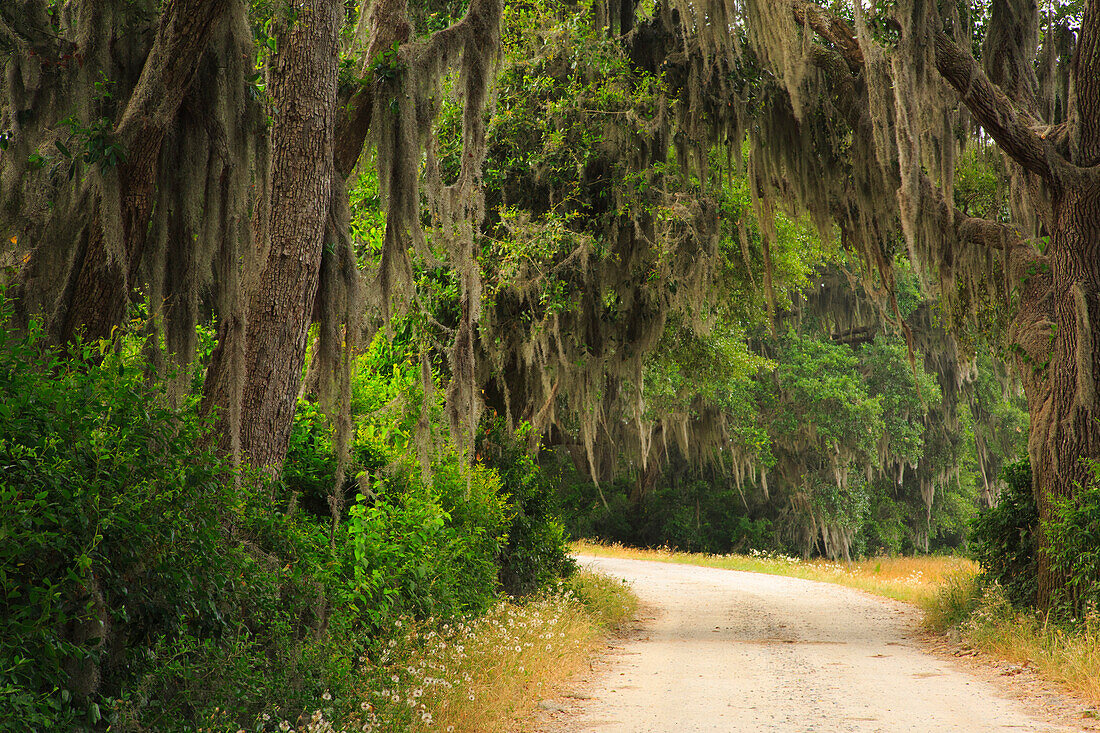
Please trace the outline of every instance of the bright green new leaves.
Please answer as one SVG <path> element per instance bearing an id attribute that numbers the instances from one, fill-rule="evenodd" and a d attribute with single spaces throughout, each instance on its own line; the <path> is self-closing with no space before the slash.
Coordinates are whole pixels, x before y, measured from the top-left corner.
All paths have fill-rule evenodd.
<path id="1" fill-rule="evenodd" d="M 881 398 L 870 395 L 858 371 L 858 357 L 851 349 L 813 338 L 791 333 L 784 341 L 775 375 L 778 392 L 773 408 L 775 416 L 771 433 L 778 444 L 791 447 L 816 446 L 822 452 L 821 463 L 828 462 L 825 452 L 840 453 L 863 462 L 873 462 L 878 439 L 885 429 Z"/>

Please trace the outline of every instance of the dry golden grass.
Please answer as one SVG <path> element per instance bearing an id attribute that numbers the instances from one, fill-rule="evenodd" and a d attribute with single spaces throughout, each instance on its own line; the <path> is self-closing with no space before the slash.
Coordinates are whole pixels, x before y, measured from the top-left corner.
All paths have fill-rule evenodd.
<path id="1" fill-rule="evenodd" d="M 623 582 L 581 570 L 559 587 L 525 603 L 504 602 L 477 619 L 417 626 L 408 621 L 398 623 L 402 631 L 371 659 L 361 658 L 356 691 L 350 703 L 354 712 L 335 726 L 326 719 L 338 702 L 346 710 L 350 701 L 333 701 L 327 695 L 311 718 L 294 724 L 284 721 L 278 729 L 295 733 L 410 732 L 493 733 L 524 730 L 539 700 L 553 696 L 569 678 L 585 664 L 603 633 L 616 628 L 633 617 L 638 601 Z"/>
<path id="2" fill-rule="evenodd" d="M 378 650 L 358 658 L 350 699 L 336 700 L 326 691 L 314 709 L 296 721 L 274 720 L 267 713 L 256 719 L 256 730 L 276 729 L 285 733 L 385 733 L 441 731 L 451 733 L 499 733 L 525 731 L 539 700 L 554 696 L 574 673 L 584 666 L 603 635 L 632 619 L 638 602 L 625 583 L 590 571 L 578 571 L 569 580 L 533 599 L 517 602 L 502 602 L 486 614 L 474 619 L 416 623 L 408 619 L 395 620 L 396 634 Z M 211 733 L 231 733 L 239 728 L 227 713 L 217 710 L 202 730 Z"/>
<path id="3" fill-rule="evenodd" d="M 612 557 L 643 559 L 787 576 L 833 583 L 847 586 L 910 603 L 919 603 L 935 596 L 945 580 L 958 575 L 974 575 L 978 569 L 976 563 L 964 558 L 945 556 L 903 557 L 876 557 L 848 563 L 816 559 L 807 561 L 771 553 L 755 553 L 748 555 L 707 555 L 679 552 L 666 549 L 642 550 L 620 546 L 581 541 L 573 544 L 572 549 L 575 553 Z"/>
<path id="4" fill-rule="evenodd" d="M 1042 613 L 1021 611 L 1012 607 L 999 587 L 981 588 L 977 582 L 946 583 L 941 594 L 926 607 L 926 622 L 932 629 L 939 630 L 955 627 L 964 644 L 1001 659 L 1016 663 L 1033 665 L 1044 678 L 1060 684 L 1092 705 L 1100 705 L 1100 618 L 1088 617 L 1067 628 L 1054 624 Z"/>

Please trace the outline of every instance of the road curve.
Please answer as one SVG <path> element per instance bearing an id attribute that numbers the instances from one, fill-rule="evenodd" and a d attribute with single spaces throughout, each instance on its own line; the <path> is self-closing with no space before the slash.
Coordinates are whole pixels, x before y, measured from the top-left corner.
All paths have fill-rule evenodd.
<path id="1" fill-rule="evenodd" d="M 990 731 L 1063 731 L 1081 729 L 1054 726 L 1031 717 L 1015 700 L 1004 697 L 994 686 L 959 669 L 955 663 L 921 652 L 912 635 L 917 615 L 911 607 L 835 585 L 783 577 L 657 562 L 580 556 L 580 564 L 628 580 L 653 619 L 612 654 L 607 668 L 577 697 L 560 706 L 547 702 L 548 709 L 562 711 L 546 730 L 556 733 L 693 733 L 697 731 L 769 731 L 971 733 Z"/>

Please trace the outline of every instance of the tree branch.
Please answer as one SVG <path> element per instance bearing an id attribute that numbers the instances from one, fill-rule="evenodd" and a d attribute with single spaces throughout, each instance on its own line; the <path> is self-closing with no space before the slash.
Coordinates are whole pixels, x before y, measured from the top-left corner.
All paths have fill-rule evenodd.
<path id="1" fill-rule="evenodd" d="M 482 36 L 487 24 L 495 22 L 494 15 L 499 19 L 501 0 L 472 0 L 466 15 L 458 22 L 433 34 L 426 42 L 426 54 L 430 57 L 445 59 L 444 63 L 449 62 L 449 56 L 459 51 L 469 42 Z"/>
<path id="2" fill-rule="evenodd" d="M 1064 160 L 1051 144 L 1034 130 L 1040 126 L 1038 121 L 1016 107 L 1002 90 L 991 82 L 972 55 L 957 46 L 946 33 L 939 31 L 935 34 L 935 55 L 937 69 L 944 78 L 961 96 L 963 102 L 981 125 L 994 139 L 1003 151 L 1028 171 L 1039 176 L 1052 185 L 1057 185 L 1058 177 L 1056 170 Z"/>
<path id="3" fill-rule="evenodd" d="M 346 178 L 354 168 L 361 153 L 372 122 L 376 82 L 373 65 L 383 52 L 406 43 L 411 35 L 412 27 L 407 18 L 406 3 L 393 0 L 382 0 L 371 5 L 369 23 L 369 40 L 362 72 L 366 77 L 341 111 L 337 124 L 334 153 L 336 169 L 339 175 Z"/>
<path id="4" fill-rule="evenodd" d="M 462 52 L 468 42 L 476 42 L 487 23 L 499 23 L 500 0 L 474 0 L 461 20 L 432 34 L 425 42 L 410 44 L 411 26 L 407 19 L 404 2 L 386 0 L 372 6 L 370 41 L 367 52 L 368 65 L 381 52 L 398 43 L 403 57 L 415 51 L 446 65 L 452 64 L 454 56 Z M 376 82 L 369 76 L 351 96 L 338 123 L 335 152 L 337 171 L 345 177 L 349 175 L 359 157 L 371 125 Z"/>
<path id="5" fill-rule="evenodd" d="M 146 135 L 157 135 L 156 143 L 159 147 L 159 137 L 175 117 L 209 42 L 216 25 L 224 16 L 229 4 L 228 0 L 169 0 L 164 9 L 154 42 L 143 68 L 142 73 L 115 130 L 117 137 L 125 144 L 132 143 L 145 144 Z"/>
<path id="6" fill-rule="evenodd" d="M 225 16 L 230 0 L 168 0 L 162 13 L 153 45 L 145 61 L 141 75 L 113 132 L 127 156 L 117 169 L 119 198 L 111 218 L 118 217 L 122 230 L 118 234 L 125 250 L 122 263 L 112 263 L 109 248 L 98 233 L 90 239 L 67 303 L 60 306 L 62 339 L 68 342 L 81 327 L 88 338 L 103 338 L 123 318 L 129 290 L 143 255 L 150 219 L 156 200 L 156 184 L 158 160 L 168 127 L 176 116 L 218 24 Z M 100 206 L 111 206 L 111 202 L 103 201 Z M 101 210 L 98 216 L 108 221 Z"/>
<path id="7" fill-rule="evenodd" d="M 863 68 L 864 57 L 853 29 L 844 21 L 816 3 L 808 0 L 790 0 L 792 14 L 798 23 L 809 26 L 814 32 L 837 48 L 851 70 L 856 73 Z"/>
<path id="8" fill-rule="evenodd" d="M 969 110 L 1006 153 L 1029 171 L 1041 176 L 1049 183 L 1055 183 L 1057 163 L 1065 161 L 1054 146 L 1035 130 L 1043 127 L 1035 118 L 1017 108 L 1003 91 L 991 82 L 972 55 L 958 46 L 941 30 L 935 37 L 936 65 L 941 75 L 958 91 Z M 837 48 L 845 63 L 854 74 L 863 71 L 864 56 L 853 31 L 844 21 L 810 0 L 787 0 L 796 21 L 810 27 L 822 38 Z M 1091 76 L 1100 96 L 1100 50 L 1094 56 L 1096 67 Z M 1100 11 L 1092 11 L 1094 25 L 1100 26 Z M 825 58 L 816 53 L 815 63 L 821 63 Z M 1100 47 L 1100 27 L 1095 34 Z M 1100 114 L 1096 114 L 1096 125 L 1100 128 Z"/>
<path id="9" fill-rule="evenodd" d="M 1017 230 L 1007 224 L 970 216 L 947 201 L 940 190 L 926 174 L 921 174 L 922 199 L 933 204 L 934 214 L 947 226 L 950 221 L 957 239 L 992 249 L 1005 250 L 1028 246 Z M 835 97 L 834 101 L 855 134 L 872 136 L 871 121 L 867 114 L 867 106 L 859 96 L 854 76 L 849 72 L 840 53 L 821 47 L 815 47 L 811 54 L 811 61 L 828 76 Z M 900 172 L 896 164 L 885 172 L 892 185 L 899 188 L 901 181 Z"/>
<path id="10" fill-rule="evenodd" d="M 980 218 L 966 216 L 954 208 L 956 236 L 961 240 L 991 249 L 1006 250 L 1024 248 L 1028 246 L 1015 229 L 1005 224 Z"/>

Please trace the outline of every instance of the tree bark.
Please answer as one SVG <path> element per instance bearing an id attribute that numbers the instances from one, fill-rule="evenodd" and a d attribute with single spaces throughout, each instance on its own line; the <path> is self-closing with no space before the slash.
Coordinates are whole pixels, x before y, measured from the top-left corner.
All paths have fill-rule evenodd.
<path id="1" fill-rule="evenodd" d="M 121 253 L 109 253 L 99 219 L 85 233 L 87 240 L 74 286 L 67 294 L 57 318 L 60 341 L 70 341 L 80 330 L 88 338 L 104 338 L 124 319 L 126 306 L 144 250 L 145 241 L 156 196 L 155 185 L 161 148 L 166 131 L 179 110 L 217 25 L 225 16 L 230 0 L 171 0 L 164 8 L 154 43 L 145 62 L 141 75 L 113 132 L 126 155 L 115 171 L 119 195 L 117 201 L 101 200 L 99 206 L 119 205 Z M 112 255 L 121 255 L 120 260 L 112 262 Z"/>
<path id="2" fill-rule="evenodd" d="M 1096 388 L 1100 373 L 1095 325 L 1100 322 L 1100 186 L 1095 185 L 1066 192 L 1055 205 L 1055 225 L 1048 255 L 1039 273 L 1030 277 L 1038 282 L 1025 284 L 1016 330 L 1021 350 L 1016 363 L 1022 376 L 1030 414 L 1029 453 L 1033 476 L 1033 484 L 1041 525 L 1053 519 L 1056 502 L 1071 497 L 1091 480 L 1086 460 L 1100 458 L 1100 432 L 1095 424 L 1100 411 Z M 1050 609 L 1066 581 L 1053 561 L 1058 549 L 1049 546 L 1045 532 L 1039 531 L 1037 604 Z"/>
<path id="3" fill-rule="evenodd" d="M 277 471 L 285 458 L 301 380 L 334 184 L 334 151 L 339 33 L 342 5 L 334 0 L 320 0 L 299 7 L 290 27 L 280 36 L 270 75 L 274 116 L 272 136 L 268 258 L 248 302 L 238 431 L 234 431 L 226 409 L 236 397 L 229 363 L 240 329 L 224 329 L 207 384 L 207 403 L 221 407 L 218 419 L 223 451 L 233 451 L 236 436 L 242 457 L 255 466 Z"/>
<path id="4" fill-rule="evenodd" d="M 1028 401 L 1030 418 L 1029 449 L 1035 495 L 1041 525 L 1039 535 L 1037 605 L 1049 609 L 1059 598 L 1067 581 L 1055 562 L 1059 548 L 1051 547 L 1042 526 L 1052 519 L 1057 501 L 1072 497 L 1092 480 L 1086 461 L 1100 459 L 1100 402 L 1096 388 L 1100 378 L 1100 341 L 1095 330 L 1100 321 L 1100 171 L 1085 169 L 1100 162 L 1100 3 L 1087 3 L 1074 61 L 1075 94 L 1070 112 L 1070 164 L 1080 166 L 1064 188 L 1054 190 L 1051 239 L 1033 286 L 1025 283 L 1017 324 L 1022 348 L 1018 363 Z"/>

